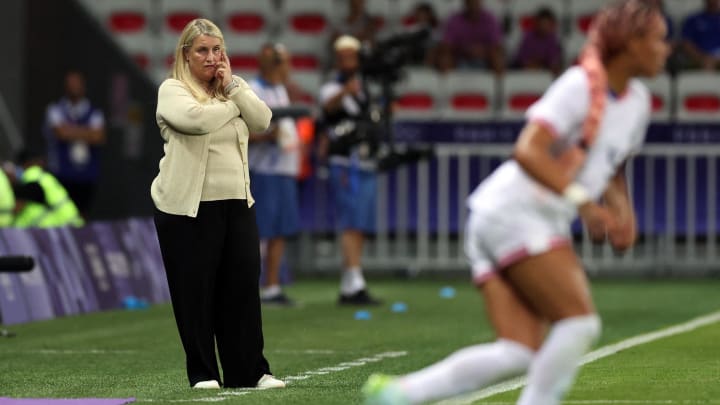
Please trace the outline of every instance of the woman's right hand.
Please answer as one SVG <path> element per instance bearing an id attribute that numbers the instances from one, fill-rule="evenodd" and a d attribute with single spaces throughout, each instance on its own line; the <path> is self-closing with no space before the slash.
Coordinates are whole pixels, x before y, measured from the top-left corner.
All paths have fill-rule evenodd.
<path id="1" fill-rule="evenodd" d="M 587 202 L 579 207 L 578 212 L 589 233 L 591 240 L 594 242 L 600 243 L 605 241 L 608 231 L 617 228 L 617 221 L 614 214 L 609 209 L 594 202 Z"/>

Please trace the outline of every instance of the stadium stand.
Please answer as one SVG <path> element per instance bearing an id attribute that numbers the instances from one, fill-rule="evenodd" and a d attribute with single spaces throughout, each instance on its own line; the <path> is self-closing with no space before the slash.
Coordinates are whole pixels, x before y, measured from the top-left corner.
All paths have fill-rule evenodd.
<path id="1" fill-rule="evenodd" d="M 499 111 L 499 117 L 503 120 L 522 120 L 526 109 L 539 98 L 552 81 L 552 76 L 549 72 L 533 71 L 510 71 L 505 74 L 502 80 L 502 90 L 501 103 Z"/>
<path id="2" fill-rule="evenodd" d="M 644 79 L 643 81 L 648 87 L 652 96 L 652 120 L 656 122 L 666 122 L 672 119 L 673 105 L 673 95 L 672 80 L 669 74 L 662 74 L 653 79 Z"/>
<path id="3" fill-rule="evenodd" d="M 717 122 L 720 115 L 720 77 L 717 73 L 705 72 L 691 72 L 681 72 L 678 76 L 676 83 L 677 105 L 677 120 L 681 122 Z"/>
<path id="4" fill-rule="evenodd" d="M 442 89 L 444 85 L 439 77 L 434 71 L 424 68 L 414 68 L 408 70 L 407 76 L 400 83 L 397 89 L 397 110 L 395 114 L 396 118 L 400 119 L 429 120 L 436 120 L 440 117 L 439 108 L 444 104 L 441 95 L 444 93 Z"/>
<path id="5" fill-rule="evenodd" d="M 447 74 L 445 81 L 446 102 L 441 115 L 443 119 L 450 120 L 467 121 L 490 120 L 496 118 L 497 96 L 497 82 L 493 74 L 486 72 L 455 71 Z"/>
<path id="6" fill-rule="evenodd" d="M 569 32 L 572 36 L 573 33 L 585 35 L 596 12 L 605 4 L 605 0 L 572 0 L 567 3 L 568 6 L 566 11 L 569 28 Z"/>

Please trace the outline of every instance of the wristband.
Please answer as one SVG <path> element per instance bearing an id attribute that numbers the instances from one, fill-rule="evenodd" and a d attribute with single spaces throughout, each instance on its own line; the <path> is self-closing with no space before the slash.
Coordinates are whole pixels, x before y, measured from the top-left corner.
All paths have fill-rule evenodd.
<path id="1" fill-rule="evenodd" d="M 231 93 L 229 92 L 236 88 L 240 86 L 239 85 L 234 79 L 224 88 L 226 94 L 227 94 Z"/>
<path id="2" fill-rule="evenodd" d="M 581 183 L 573 182 L 567 186 L 564 190 L 562 194 L 565 200 L 578 207 L 590 201 L 591 199 L 589 193 L 586 188 Z"/>

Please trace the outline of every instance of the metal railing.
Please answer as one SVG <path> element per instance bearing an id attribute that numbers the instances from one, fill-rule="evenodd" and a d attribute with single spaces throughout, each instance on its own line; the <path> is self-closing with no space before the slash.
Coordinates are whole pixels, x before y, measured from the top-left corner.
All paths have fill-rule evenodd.
<path id="1" fill-rule="evenodd" d="M 720 157 L 720 145 L 654 144 L 646 146 L 627 166 L 627 175 L 636 205 L 640 227 L 640 237 L 636 246 L 625 254 L 617 255 L 609 245 L 594 245 L 580 228 L 576 228 L 576 249 L 590 274 L 685 275 L 720 274 L 718 226 L 718 161 Z M 464 270 L 468 268 L 462 249 L 464 236 L 462 231 L 467 215 L 465 199 L 481 179 L 486 177 L 496 166 L 510 155 L 512 145 L 464 144 L 444 144 L 436 146 L 436 158 L 431 162 L 424 162 L 398 169 L 395 173 L 381 175 L 378 182 L 376 234 L 367 241 L 362 265 L 369 270 L 441 271 Z M 301 236 L 294 260 L 301 272 L 338 271 L 341 265 L 339 246 L 334 236 L 306 233 Z"/>

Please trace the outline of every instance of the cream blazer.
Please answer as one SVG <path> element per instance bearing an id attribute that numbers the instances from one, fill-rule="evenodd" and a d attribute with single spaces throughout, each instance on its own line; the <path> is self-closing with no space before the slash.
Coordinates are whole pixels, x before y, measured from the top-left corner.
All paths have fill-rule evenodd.
<path id="1" fill-rule="evenodd" d="M 174 79 L 167 79 L 159 86 L 156 119 L 164 145 L 164 155 L 159 162 L 159 172 L 151 184 L 151 196 L 155 205 L 160 211 L 171 214 L 196 217 L 200 202 L 208 155 L 210 134 L 227 125 L 231 125 L 235 128 L 240 146 L 241 158 L 244 164 L 245 179 L 249 179 L 248 164 L 248 140 L 249 132 L 257 133 L 265 131 L 269 125 L 272 114 L 267 105 L 257 97 L 250 87 L 241 77 L 233 76 L 240 86 L 231 91 L 229 95 L 230 100 L 223 102 L 213 99 L 203 103 L 198 102 L 181 81 Z M 252 196 L 248 195 L 248 205 L 252 206 L 254 202 Z"/>

